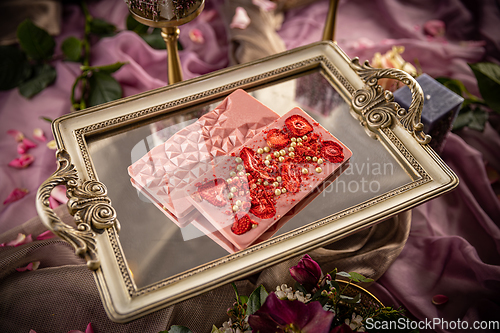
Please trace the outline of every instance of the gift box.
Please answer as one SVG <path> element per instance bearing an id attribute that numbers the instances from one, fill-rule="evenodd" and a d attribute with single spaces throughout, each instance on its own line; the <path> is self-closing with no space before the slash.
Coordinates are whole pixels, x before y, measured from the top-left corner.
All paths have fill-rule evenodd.
<path id="1" fill-rule="evenodd" d="M 452 126 L 464 99 L 435 80 L 427 74 L 422 74 L 416 79 L 423 91 L 424 95 L 424 103 L 421 117 L 421 121 L 424 125 L 424 132 L 432 137 L 430 145 L 433 149 L 439 153 L 443 148 L 446 137 Z M 412 100 L 409 88 L 405 86 L 394 92 L 395 101 L 402 107 L 408 110 Z"/>

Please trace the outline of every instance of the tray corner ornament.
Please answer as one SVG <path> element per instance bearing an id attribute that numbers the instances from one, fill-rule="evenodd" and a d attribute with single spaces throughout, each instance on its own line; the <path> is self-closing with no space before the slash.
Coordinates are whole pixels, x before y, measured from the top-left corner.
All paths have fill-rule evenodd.
<path id="1" fill-rule="evenodd" d="M 96 230 L 106 229 L 114 226 L 119 232 L 120 226 L 116 216 L 116 212 L 111 205 L 111 201 L 107 195 L 107 189 L 101 182 L 94 180 L 79 181 L 78 173 L 71 161 L 70 156 L 66 150 L 61 149 L 56 152 L 58 168 L 39 188 L 37 194 L 37 209 L 42 221 L 47 228 L 72 245 L 75 249 L 75 253 L 87 260 L 87 266 L 94 271 L 100 267 L 96 246 Z M 49 206 L 49 199 L 52 189 L 59 185 L 65 185 L 67 189 L 66 194 L 68 198 L 67 206 L 70 214 L 74 216 L 76 228 L 63 222 Z"/>
<path id="2" fill-rule="evenodd" d="M 422 89 L 414 78 L 409 74 L 401 70 L 392 68 L 382 69 L 371 67 L 366 60 L 362 66 L 357 57 L 351 60 L 350 66 L 361 78 L 365 82 L 365 86 L 354 93 L 352 100 L 352 107 L 356 117 L 360 120 L 361 124 L 369 131 L 368 135 L 373 136 L 378 129 L 388 127 L 392 125 L 394 120 L 400 121 L 404 128 L 422 145 L 428 144 L 432 137 L 423 133 L 423 125 L 420 120 L 423 106 L 424 97 Z M 412 97 L 412 101 L 408 110 L 401 107 L 398 103 L 394 102 L 394 95 L 389 91 L 385 90 L 378 84 L 378 80 L 383 78 L 396 79 L 409 87 Z"/>

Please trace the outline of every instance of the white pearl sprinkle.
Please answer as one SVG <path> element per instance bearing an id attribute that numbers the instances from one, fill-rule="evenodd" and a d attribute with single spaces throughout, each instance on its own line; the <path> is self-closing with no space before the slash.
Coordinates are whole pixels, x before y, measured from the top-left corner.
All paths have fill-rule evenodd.
<path id="1" fill-rule="evenodd" d="M 261 148 L 258 148 L 257 151 L 258 154 L 263 154 L 264 152 L 265 151 Z"/>
<path id="2" fill-rule="evenodd" d="M 311 160 L 311 157 L 310 156 L 306 156 L 306 160 L 309 161 Z"/>
<path id="3" fill-rule="evenodd" d="M 296 142 L 297 139 L 294 137 L 292 137 L 291 140 L 292 142 Z"/>
<path id="4" fill-rule="evenodd" d="M 280 156 L 280 152 L 276 151 L 272 154 L 276 157 L 279 157 Z"/>
<path id="5" fill-rule="evenodd" d="M 244 176 L 247 174 L 245 172 L 241 171 L 238 173 L 238 176 Z"/>
<path id="6" fill-rule="evenodd" d="M 260 178 L 256 180 L 258 181 L 256 182 L 262 182 L 262 179 Z"/>
<path id="7" fill-rule="evenodd" d="M 235 212 L 239 210 L 241 208 L 239 206 L 235 205 L 233 205 L 232 210 Z"/>
<path id="8" fill-rule="evenodd" d="M 297 145 L 298 146 L 302 146 L 303 145 L 302 142 L 298 142 Z"/>
<path id="9" fill-rule="evenodd" d="M 289 147 L 288 150 L 289 152 L 293 152 L 295 150 L 294 147 Z"/>
<path id="10" fill-rule="evenodd" d="M 280 155 L 282 156 L 286 155 L 286 151 L 283 149 L 282 148 L 279 152 Z"/>
<path id="11" fill-rule="evenodd" d="M 231 183 L 232 182 L 232 178 L 228 178 L 226 181 L 227 183 Z"/>
<path id="12" fill-rule="evenodd" d="M 313 158 L 312 156 L 312 161 L 316 162 L 318 159 L 315 155 Z"/>
<path id="13" fill-rule="evenodd" d="M 302 138 L 302 140 L 306 141 L 308 139 L 307 135 L 304 135 Z"/>
<path id="14" fill-rule="evenodd" d="M 291 152 L 287 155 L 290 155 L 288 156 L 292 158 L 296 155 L 295 154 L 294 152 Z"/>
<path id="15" fill-rule="evenodd" d="M 266 160 L 272 160 L 272 156 L 274 156 L 270 154 L 266 156 Z"/>
<path id="16" fill-rule="evenodd" d="M 306 168 L 302 168 L 301 172 L 303 173 L 301 174 L 305 174 L 303 175 L 308 174 L 309 170 Z"/>
<path id="17" fill-rule="evenodd" d="M 238 163 L 241 163 L 243 160 L 242 161 L 241 157 L 236 157 L 235 161 Z"/>
<path id="18" fill-rule="evenodd" d="M 276 187 L 280 186 L 279 185 L 279 183 L 277 182 L 273 182 L 273 186 Z"/>
<path id="19" fill-rule="evenodd" d="M 317 160 L 318 164 L 322 164 L 324 162 L 323 159 L 320 158 Z"/>
<path id="20" fill-rule="evenodd" d="M 233 186 L 233 187 L 230 188 L 230 192 L 235 193 L 237 190 L 237 188 Z"/>
<path id="21" fill-rule="evenodd" d="M 236 169 L 239 171 L 241 171 L 245 168 L 244 167 L 242 164 L 238 164 L 240 165 L 237 165 Z"/>
<path id="22" fill-rule="evenodd" d="M 275 195 L 278 196 L 283 192 L 279 189 L 276 189 L 275 191 Z"/>
<path id="23" fill-rule="evenodd" d="M 270 161 L 269 160 L 265 160 L 264 163 L 267 167 L 268 166 L 270 165 Z"/>
<path id="24" fill-rule="evenodd" d="M 276 179 L 279 183 L 280 182 L 282 181 L 282 177 L 281 176 L 277 176 Z"/>
<path id="25" fill-rule="evenodd" d="M 296 145 L 296 142 L 291 142 L 290 146 L 293 147 L 297 146 Z"/>
<path id="26" fill-rule="evenodd" d="M 302 142 L 302 138 L 297 138 L 297 142 L 300 143 Z"/>
<path id="27" fill-rule="evenodd" d="M 263 182 L 264 186 L 268 186 L 269 184 L 269 182 L 267 181 L 265 181 Z"/>
<path id="28" fill-rule="evenodd" d="M 266 153 L 270 152 L 270 147 L 266 146 L 263 148 Z"/>
<path id="29" fill-rule="evenodd" d="M 285 158 L 282 156 L 281 156 L 278 158 L 279 162 L 284 162 Z"/>
<path id="30" fill-rule="evenodd" d="M 231 199 L 235 196 L 234 195 L 233 193 L 229 193 L 228 196 L 229 199 Z"/>
<path id="31" fill-rule="evenodd" d="M 239 207 L 242 206 L 242 201 L 240 200 L 236 200 L 235 204 Z"/>
<path id="32" fill-rule="evenodd" d="M 282 193 L 286 193 L 287 192 L 286 188 L 282 188 L 281 191 Z"/>
<path id="33" fill-rule="evenodd" d="M 255 183 L 250 186 L 254 189 L 257 187 L 257 183 L 256 185 Z"/>
<path id="34" fill-rule="evenodd" d="M 320 167 L 316 167 L 315 171 L 318 173 L 321 173 L 322 172 L 322 168 Z"/>
<path id="35" fill-rule="evenodd" d="M 230 174 L 231 178 L 232 177 L 236 176 L 236 172 L 235 171 L 231 171 Z"/>
<path id="36" fill-rule="evenodd" d="M 257 227 L 259 225 L 255 224 L 252 224 L 251 227 L 253 229 Z"/>

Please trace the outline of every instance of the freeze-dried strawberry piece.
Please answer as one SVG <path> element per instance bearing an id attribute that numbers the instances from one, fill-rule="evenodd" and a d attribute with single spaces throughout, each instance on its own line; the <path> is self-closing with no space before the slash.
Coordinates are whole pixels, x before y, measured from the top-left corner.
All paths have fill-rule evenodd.
<path id="1" fill-rule="evenodd" d="M 269 199 L 264 197 L 262 198 L 257 199 L 259 200 L 252 200 L 252 205 L 250 209 L 250 213 L 261 219 L 268 219 L 274 217 L 276 214 L 276 209 L 273 202 Z"/>
<path id="2" fill-rule="evenodd" d="M 343 161 L 344 159 L 343 148 L 337 143 L 333 141 L 323 141 L 322 144 L 321 152 L 321 156 L 325 159 L 333 163 L 339 163 Z"/>
<path id="3" fill-rule="evenodd" d="M 263 164 L 260 156 L 255 155 L 255 152 L 251 149 L 245 146 L 240 152 L 240 156 L 243 161 L 245 166 L 245 170 L 250 173 L 256 178 L 261 178 L 269 181 L 273 179 L 263 168 Z"/>
<path id="4" fill-rule="evenodd" d="M 231 231 L 237 235 L 240 235 L 245 233 L 252 229 L 253 224 L 257 225 L 258 223 L 254 221 L 252 221 L 248 215 L 249 214 L 246 214 L 240 218 L 235 217 L 235 221 L 231 227 Z"/>
<path id="5" fill-rule="evenodd" d="M 225 180 L 221 178 L 218 178 L 200 185 L 198 187 L 197 191 L 202 198 L 207 201 L 213 205 L 219 207 L 224 207 L 227 203 L 227 185 Z"/>
<path id="6" fill-rule="evenodd" d="M 267 133 L 266 140 L 266 141 L 269 147 L 275 149 L 281 149 L 285 147 L 289 144 L 290 140 L 288 134 L 281 130 L 276 129 L 272 129 Z"/>
<path id="7" fill-rule="evenodd" d="M 298 136 L 303 136 L 311 132 L 313 129 L 312 125 L 303 117 L 299 115 L 292 115 L 285 120 L 285 124 L 287 128 L 293 135 Z"/>
<path id="8" fill-rule="evenodd" d="M 301 182 L 301 170 L 295 164 L 291 163 L 282 163 L 281 170 L 282 178 L 284 186 L 288 192 L 295 193 L 299 191 Z"/>

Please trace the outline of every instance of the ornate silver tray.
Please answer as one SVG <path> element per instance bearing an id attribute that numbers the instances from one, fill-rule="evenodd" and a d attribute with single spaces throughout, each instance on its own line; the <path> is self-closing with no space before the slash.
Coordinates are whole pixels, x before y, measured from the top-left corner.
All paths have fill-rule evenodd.
<path id="1" fill-rule="evenodd" d="M 458 185 L 458 178 L 427 144 L 431 138 L 422 133 L 420 118 L 424 95 L 415 80 L 404 72 L 392 69 L 380 70 L 350 59 L 334 43 L 320 42 L 254 62 L 234 67 L 61 117 L 54 121 L 52 127 L 58 146 L 58 169 L 38 190 L 37 209 L 45 225 L 55 233 L 73 245 L 77 254 L 86 258 L 89 268 L 93 270 L 105 309 L 113 321 L 126 322 L 245 276 L 281 261 L 337 240 L 449 191 Z M 298 105 L 352 150 L 353 154 L 349 168 L 268 240 L 232 254 L 228 253 L 208 237 L 187 227 L 182 229 L 173 223 L 153 204 L 130 184 L 127 167 L 157 144 L 213 108 L 235 89 L 243 89 L 276 112 L 283 114 Z M 64 224 L 49 207 L 48 198 L 52 189 L 58 185 L 66 185 L 69 199 L 68 208 L 75 219 L 77 228 Z M 402 109 L 393 100 L 392 94 L 376 84 L 379 78 L 391 78 L 399 80 L 411 88 L 413 100 L 409 110 Z"/>

